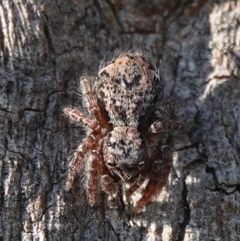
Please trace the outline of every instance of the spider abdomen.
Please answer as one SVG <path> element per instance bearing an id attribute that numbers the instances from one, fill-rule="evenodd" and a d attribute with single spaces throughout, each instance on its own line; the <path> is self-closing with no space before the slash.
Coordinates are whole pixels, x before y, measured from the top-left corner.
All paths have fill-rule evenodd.
<path id="1" fill-rule="evenodd" d="M 128 126 L 137 127 L 139 123 L 140 118 L 145 115 L 151 108 L 154 101 L 156 101 L 156 96 L 161 96 L 162 88 L 163 87 L 157 70 L 156 70 L 141 56 L 136 54 L 134 55 L 127 55 L 118 59 L 107 66 L 100 70 L 98 77 L 97 90 L 98 97 L 104 104 L 106 110 L 110 118 L 111 123 L 116 126 Z"/>

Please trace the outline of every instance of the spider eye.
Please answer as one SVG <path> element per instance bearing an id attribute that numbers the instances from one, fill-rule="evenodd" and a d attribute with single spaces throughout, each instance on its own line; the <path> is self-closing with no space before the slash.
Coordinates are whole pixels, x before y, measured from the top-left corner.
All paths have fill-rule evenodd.
<path id="1" fill-rule="evenodd" d="M 139 162 L 138 165 L 140 168 L 144 166 L 145 163 L 142 161 L 143 162 Z"/>
<path id="2" fill-rule="evenodd" d="M 116 165 L 116 163 L 109 161 L 108 160 L 107 164 L 112 167 L 115 167 Z"/>
<path id="3" fill-rule="evenodd" d="M 111 142 L 107 142 L 107 146 L 112 146 L 112 143 Z"/>

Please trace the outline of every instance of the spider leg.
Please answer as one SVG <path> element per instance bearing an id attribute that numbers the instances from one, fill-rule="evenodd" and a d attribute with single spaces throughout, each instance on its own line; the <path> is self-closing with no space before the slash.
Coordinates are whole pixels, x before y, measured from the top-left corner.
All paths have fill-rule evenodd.
<path id="1" fill-rule="evenodd" d="M 64 110 L 63 110 L 66 116 L 70 117 L 71 120 L 77 123 L 80 123 L 85 126 L 93 130 L 95 130 L 99 128 L 99 123 L 97 121 L 93 120 L 87 116 L 85 115 L 76 108 L 64 108 Z"/>
<path id="2" fill-rule="evenodd" d="M 108 203 L 110 207 L 116 207 L 118 202 L 117 198 L 119 194 L 119 186 L 118 182 L 114 180 L 110 175 L 109 177 L 109 173 L 105 172 L 107 173 L 101 177 L 101 183 L 100 181 L 101 188 L 108 196 Z"/>
<path id="3" fill-rule="evenodd" d="M 166 121 L 160 122 L 162 121 L 157 121 L 153 123 L 150 127 L 149 131 L 152 133 L 158 133 L 170 130 L 182 130 L 184 129 L 182 124 L 180 122 L 174 121 Z"/>
<path id="4" fill-rule="evenodd" d="M 101 174 L 102 168 L 102 155 L 95 151 L 93 152 L 91 152 L 89 157 L 87 161 L 86 160 L 86 165 L 85 169 L 86 173 L 87 173 L 85 182 L 86 186 L 86 188 L 88 191 L 88 195 L 90 204 L 92 205 L 96 204 L 96 201 L 98 189 L 99 185 L 98 186 L 99 180 L 99 175 Z"/>
<path id="5" fill-rule="evenodd" d="M 140 176 L 139 180 L 136 181 L 138 182 L 136 182 L 130 187 L 126 193 L 126 197 L 130 197 L 143 183 L 145 181 L 145 177 L 141 176 Z"/>
<path id="6" fill-rule="evenodd" d="M 82 141 L 84 142 L 80 145 L 79 146 L 73 156 L 72 161 L 70 165 L 68 176 L 67 189 L 68 190 L 70 190 L 72 186 L 77 173 L 78 173 L 82 165 L 83 160 L 86 154 L 95 144 L 96 146 L 96 141 L 94 137 L 91 135 L 89 136 Z"/>
<path id="7" fill-rule="evenodd" d="M 157 184 L 157 181 L 156 180 L 152 180 L 150 179 L 147 185 L 143 195 L 142 197 L 138 202 L 136 206 L 133 211 L 134 213 L 138 213 L 142 208 L 150 199 L 154 193 L 155 188 Z"/>
<path id="8" fill-rule="evenodd" d="M 138 213 L 147 202 L 152 200 L 156 194 L 160 193 L 162 189 L 165 185 L 168 179 L 172 162 L 172 156 L 168 146 L 162 146 L 161 158 L 160 160 L 158 159 L 154 161 L 151 172 L 150 173 L 149 181 L 142 197 L 138 202 L 133 212 Z"/>
<path id="9" fill-rule="evenodd" d="M 155 178 L 158 182 L 155 191 L 156 194 L 160 192 L 165 185 L 168 179 L 168 178 L 172 164 L 172 154 L 168 146 L 167 145 L 163 145 L 161 148 L 162 153 L 161 154 L 161 159 L 155 161 L 153 166 L 151 176 Z"/>
<path id="10" fill-rule="evenodd" d="M 108 121 L 107 117 L 103 114 L 104 112 L 101 108 L 99 104 L 99 100 L 98 100 L 96 91 L 94 88 L 93 90 L 90 83 L 87 78 L 82 78 L 80 82 L 82 92 L 84 97 L 85 97 L 85 101 L 88 109 L 92 115 L 94 115 L 96 119 L 100 124 L 102 128 L 110 129 L 111 127 L 111 126 Z"/>

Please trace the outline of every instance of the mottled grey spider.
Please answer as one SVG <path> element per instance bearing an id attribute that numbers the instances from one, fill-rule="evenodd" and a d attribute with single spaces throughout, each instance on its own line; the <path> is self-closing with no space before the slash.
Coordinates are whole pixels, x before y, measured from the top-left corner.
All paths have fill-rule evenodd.
<path id="1" fill-rule="evenodd" d="M 167 181 L 172 161 L 172 157 L 170 148 L 162 143 L 160 133 L 166 131 L 173 129 L 181 129 L 182 125 L 178 122 L 169 120 L 165 121 L 157 117 L 156 112 L 161 103 L 163 88 L 158 71 L 149 63 L 141 53 L 136 52 L 132 52 L 121 56 L 100 70 L 95 81 L 90 81 L 83 77 L 80 82 L 83 101 L 88 113 L 87 115 L 76 108 L 65 108 L 64 113 L 73 121 L 87 127 L 87 136 L 82 140 L 77 149 L 70 164 L 69 173 L 68 190 L 72 187 L 76 176 L 82 168 L 85 171 L 83 181 L 90 203 L 95 205 L 97 196 L 97 190 L 100 188 L 112 198 L 116 198 L 119 186 L 123 183 L 129 183 L 130 187 L 126 192 L 126 196 L 129 197 L 148 179 L 148 182 L 141 198 L 134 209 L 135 213 L 139 212 L 146 203 L 151 200 L 156 194 L 160 192 Z"/>

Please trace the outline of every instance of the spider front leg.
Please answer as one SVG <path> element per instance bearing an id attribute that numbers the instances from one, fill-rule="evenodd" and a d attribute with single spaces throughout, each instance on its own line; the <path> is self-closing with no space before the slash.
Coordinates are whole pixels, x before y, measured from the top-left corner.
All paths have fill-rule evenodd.
<path id="1" fill-rule="evenodd" d="M 75 152 L 72 158 L 72 161 L 70 165 L 69 174 L 69 179 L 67 185 L 67 190 L 71 189 L 73 183 L 76 175 L 79 171 L 81 169 L 82 163 L 83 160 L 86 154 L 93 146 L 97 144 L 96 138 L 92 133 L 91 135 L 84 139 Z M 85 126 L 92 130 L 94 132 L 100 132 L 101 127 L 97 121 L 93 120 L 75 108 L 65 108 L 64 111 L 65 115 L 67 116 L 73 121 L 80 124 Z"/>
<path id="2" fill-rule="evenodd" d="M 83 140 L 83 143 L 78 147 L 73 156 L 72 161 L 70 165 L 68 176 L 68 180 L 66 188 L 68 189 L 66 190 L 70 190 L 73 184 L 75 178 L 77 174 L 81 168 L 83 160 L 86 154 L 91 150 L 94 145 L 98 145 L 97 144 L 96 140 L 93 135 L 91 135 L 89 136 Z"/>
<path id="3" fill-rule="evenodd" d="M 140 176 L 138 180 L 127 190 L 126 195 L 127 198 L 131 196 L 143 183 L 145 181 L 145 177 L 144 176 Z"/>
<path id="4" fill-rule="evenodd" d="M 134 213 L 138 213 L 147 202 L 152 200 L 156 194 L 160 193 L 162 189 L 165 185 L 168 179 L 169 174 L 172 163 L 172 156 L 168 146 L 162 146 L 161 157 L 153 162 L 153 164 L 151 170 L 149 174 L 149 181 L 142 197 L 138 202 L 136 206 L 133 211 Z"/>
<path id="5" fill-rule="evenodd" d="M 101 188 L 108 196 L 108 203 L 111 208 L 113 208 L 118 206 L 119 196 L 120 195 L 119 190 L 120 187 L 118 182 L 116 181 L 111 177 L 110 177 L 108 172 L 105 168 L 105 176 L 104 174 L 101 178 L 101 183 L 100 181 Z"/>
<path id="6" fill-rule="evenodd" d="M 102 158 L 101 154 L 96 151 L 91 151 L 93 152 L 90 152 L 84 163 L 85 163 L 85 168 L 84 173 L 86 173 L 84 179 L 86 187 L 88 198 L 91 205 L 97 204 L 96 203 L 97 196 L 99 184 L 99 177 L 102 173 Z"/>

